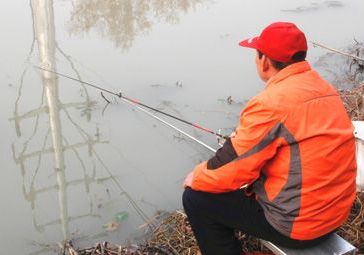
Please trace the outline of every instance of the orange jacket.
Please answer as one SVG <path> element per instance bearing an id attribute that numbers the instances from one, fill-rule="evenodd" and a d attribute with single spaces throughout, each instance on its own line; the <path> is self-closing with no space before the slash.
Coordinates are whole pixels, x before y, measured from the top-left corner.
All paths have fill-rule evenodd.
<path id="1" fill-rule="evenodd" d="M 355 144 L 352 124 L 346 113 L 339 95 L 331 85 L 325 81 L 304 61 L 286 67 L 269 80 L 264 90 L 249 101 L 246 107 L 241 114 L 240 123 L 236 130 L 236 135 L 226 142 L 211 159 L 198 165 L 193 171 L 191 189 L 215 193 L 221 193 L 238 189 L 246 184 L 251 185 L 258 201 L 263 208 L 267 219 L 273 227 L 283 234 L 294 239 L 305 240 L 316 238 L 334 230 L 342 224 L 347 217 L 356 194 L 355 187 L 356 166 L 355 159 Z"/>

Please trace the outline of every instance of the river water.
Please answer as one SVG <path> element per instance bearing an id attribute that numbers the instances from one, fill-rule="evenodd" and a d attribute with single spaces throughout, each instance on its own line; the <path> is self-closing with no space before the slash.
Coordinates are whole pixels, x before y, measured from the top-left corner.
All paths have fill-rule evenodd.
<path id="1" fill-rule="evenodd" d="M 0 176 L 1 225 L 0 238 L 1 254 L 55 254 L 58 242 L 73 238 L 78 245 L 85 246 L 104 239 L 121 244 L 143 235 L 146 223 L 164 211 L 181 208 L 182 181 L 193 166 L 211 155 L 209 151 L 113 96 L 104 94 L 110 104 L 102 98 L 99 91 L 33 67 L 40 65 L 126 95 L 170 113 L 213 129 L 227 133 L 236 125 L 239 113 L 247 100 L 264 87 L 255 72 L 254 51 L 238 47 L 238 41 L 258 34 L 262 28 L 274 21 L 294 21 L 305 31 L 309 40 L 320 42 L 338 49 L 353 44 L 353 39 L 363 42 L 362 16 L 364 12 L 364 2 L 360 0 L 333 1 L 261 0 L 252 2 L 233 0 L 220 1 L 204 0 L 32 0 L 0 2 L 1 60 L 0 80 L 2 85 L 0 105 L 2 137 L 0 147 L 0 161 L 2 165 Z M 219 147 L 214 137 L 173 121 L 169 121 L 215 148 Z M 328 51 L 310 46 L 308 60 L 314 63 Z M 329 62 L 324 67 L 317 65 L 323 73 L 331 68 Z"/>

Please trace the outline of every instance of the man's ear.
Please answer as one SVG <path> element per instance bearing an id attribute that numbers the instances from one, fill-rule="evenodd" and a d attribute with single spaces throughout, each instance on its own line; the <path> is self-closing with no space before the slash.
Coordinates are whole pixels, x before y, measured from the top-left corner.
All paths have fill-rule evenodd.
<path id="1" fill-rule="evenodd" d="M 264 55 L 263 54 L 262 64 L 262 68 L 263 72 L 267 72 L 269 69 L 271 65 L 270 59 Z"/>

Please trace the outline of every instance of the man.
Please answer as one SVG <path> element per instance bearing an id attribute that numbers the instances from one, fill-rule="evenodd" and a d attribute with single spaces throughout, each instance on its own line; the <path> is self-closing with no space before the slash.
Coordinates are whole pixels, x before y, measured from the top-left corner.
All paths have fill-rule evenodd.
<path id="1" fill-rule="evenodd" d="M 335 89 L 315 72 L 305 60 L 307 49 L 305 34 L 292 23 L 278 22 L 267 26 L 258 37 L 240 42 L 241 46 L 256 49 L 256 66 L 259 77 L 266 83 L 264 90 L 249 101 L 240 116 L 240 122 L 234 133 L 216 153 L 214 157 L 200 164 L 186 177 L 183 205 L 203 255 L 237 255 L 241 253 L 241 247 L 234 235 L 235 229 L 285 247 L 302 248 L 318 244 L 334 231 L 346 220 L 355 196 L 355 178 L 356 174 L 355 147 L 352 124 Z"/>

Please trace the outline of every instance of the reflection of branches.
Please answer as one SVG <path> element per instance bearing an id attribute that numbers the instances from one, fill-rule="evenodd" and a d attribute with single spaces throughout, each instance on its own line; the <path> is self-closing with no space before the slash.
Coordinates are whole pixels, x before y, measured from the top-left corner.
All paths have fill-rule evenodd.
<path id="1" fill-rule="evenodd" d="M 91 101 L 87 90 L 85 86 L 82 81 L 82 78 L 80 74 L 75 67 L 75 66 L 70 56 L 63 51 L 59 46 L 57 42 L 56 44 L 56 48 L 64 57 L 69 63 L 71 67 L 71 68 L 75 73 L 77 77 L 80 82 L 79 82 L 82 87 L 84 92 L 86 96 L 86 103 L 85 101 L 86 108 L 90 107 L 91 105 Z M 87 116 L 87 120 L 90 121 L 91 117 L 91 113 L 89 110 L 86 114 Z"/>
<path id="2" fill-rule="evenodd" d="M 35 202 L 38 194 L 48 192 L 52 190 L 56 190 L 59 188 L 57 184 L 48 187 L 36 189 L 34 183 L 38 173 L 40 166 L 42 155 L 47 152 L 52 152 L 52 149 L 45 149 L 50 130 L 48 132 L 44 140 L 43 145 L 41 151 L 33 153 L 28 154 L 24 154 L 24 150 L 19 157 L 14 159 L 16 162 L 20 162 L 22 164 L 25 159 L 30 158 L 34 156 L 38 157 L 37 161 L 37 165 L 34 172 L 32 176 L 30 187 L 28 192 L 26 191 L 25 184 L 25 170 L 23 170 L 23 192 L 24 196 L 31 204 L 32 211 L 33 217 L 33 223 L 35 228 L 40 232 L 44 231 L 44 227 L 52 225 L 61 223 L 61 219 L 51 221 L 40 225 L 37 221 L 34 209 L 35 209 Z M 72 186 L 84 183 L 86 188 L 86 192 L 88 193 L 90 202 L 90 213 L 86 214 L 68 218 L 68 221 L 75 220 L 84 217 L 89 216 L 94 217 L 98 216 L 92 214 L 92 204 L 91 197 L 89 193 L 89 187 L 91 183 L 98 183 L 99 181 L 96 177 L 96 171 L 94 166 L 92 176 L 88 176 L 85 165 L 79 155 L 76 148 L 80 146 L 79 144 L 71 145 L 66 141 L 65 149 L 68 148 L 75 152 L 76 156 L 80 161 L 84 171 L 83 172 L 84 176 L 82 179 L 78 179 L 67 182 L 67 186 Z"/>
<path id="3" fill-rule="evenodd" d="M 105 141 L 101 141 L 99 135 L 95 138 L 86 132 L 71 116 L 68 109 L 82 107 L 86 107 L 87 121 L 91 120 L 91 107 L 93 103 L 84 84 L 80 82 L 85 99 L 80 102 L 69 102 L 64 105 L 58 97 L 58 85 L 57 80 L 54 76 L 50 78 L 42 72 L 43 88 L 40 106 L 22 114 L 18 113 L 27 72 L 30 65 L 30 60 L 37 42 L 39 51 L 46 54 L 40 54 L 41 63 L 47 63 L 55 68 L 55 55 L 56 51 L 65 58 L 81 82 L 82 78 L 73 62 L 72 58 L 56 43 L 52 1 L 46 2 L 47 6 L 40 6 L 38 1 L 33 1 L 34 5 L 31 5 L 33 17 L 33 32 L 34 38 L 26 60 L 27 68 L 21 73 L 18 95 L 15 103 L 14 118 L 18 136 L 21 137 L 20 122 L 25 119 L 35 118 L 35 123 L 30 136 L 25 138 L 22 149 L 17 153 L 14 145 L 12 145 L 14 161 L 21 166 L 23 182 L 22 188 L 24 198 L 30 203 L 33 224 L 36 231 L 43 232 L 51 226 L 62 225 L 62 230 L 65 238 L 69 237 L 69 222 L 88 217 L 101 217 L 94 213 L 93 201 L 90 192 L 91 184 L 99 184 L 105 181 L 113 180 L 122 195 L 144 222 L 150 222 L 148 217 L 110 171 L 105 163 L 94 148 L 96 144 L 109 143 Z M 69 215 L 67 196 L 68 188 L 82 186 L 86 189 L 86 209 L 82 208 L 76 215 Z M 39 203 L 43 194 L 53 194 L 55 191 L 58 196 L 59 215 L 54 215 L 50 218 L 39 218 Z M 40 117 L 43 113 L 49 115 L 50 129 L 46 129 L 46 134 L 38 149 L 33 151 L 28 148 L 31 143 L 39 132 L 40 122 Z M 61 122 L 61 111 L 65 113 L 67 122 L 76 128 L 81 137 L 81 141 L 70 143 L 62 133 Z M 45 156 L 54 154 L 56 167 L 49 170 L 55 170 L 56 182 L 48 184 L 41 183 L 42 170 L 50 168 L 43 161 L 48 158 Z M 65 151 L 71 151 L 72 159 L 76 161 L 77 168 L 81 168 L 76 177 L 67 180 L 65 172 Z M 108 175 L 98 178 L 95 165 L 100 166 L 107 171 Z M 88 154 L 91 159 L 91 167 L 83 157 L 83 151 L 80 150 L 87 146 Z M 47 253 L 51 247 L 44 247 L 34 254 Z M 49 144 L 50 131 L 52 134 L 53 146 Z M 28 169 L 29 161 L 35 164 Z"/>
<path id="4" fill-rule="evenodd" d="M 88 177 L 87 170 L 85 164 L 82 159 L 77 150 L 73 147 L 71 149 L 74 153 L 79 163 L 80 163 L 84 178 L 83 181 L 85 185 L 85 189 L 88 196 L 90 207 L 90 212 L 92 212 L 93 208 L 93 204 L 90 192 L 90 182 L 88 181 Z M 93 165 L 93 172 L 92 174 L 94 178 L 96 175 L 96 169 L 94 163 Z M 64 143 L 69 146 L 71 146 L 70 145 L 66 138 L 64 137 L 63 136 Z"/>
<path id="5" fill-rule="evenodd" d="M 26 68 L 22 73 L 19 86 L 18 97 L 15 103 L 15 117 L 10 119 L 16 121 L 17 132 L 20 137 L 20 121 L 26 119 L 36 117 L 34 127 L 30 135 L 23 144 L 21 152 L 17 154 L 14 143 L 12 147 L 14 161 L 18 164 L 20 164 L 23 181 L 22 187 L 24 198 L 31 203 L 33 223 L 35 229 L 40 232 L 44 231 L 47 226 L 62 224 L 67 224 L 71 221 L 86 217 L 100 217 L 92 213 L 93 208 L 91 196 L 89 192 L 91 183 L 99 183 L 110 178 L 104 178 L 100 179 L 96 178 L 96 169 L 94 164 L 92 174 L 90 177 L 86 172 L 86 167 L 79 154 L 78 153 L 77 149 L 86 145 L 90 147 L 97 143 L 100 143 L 99 139 L 95 140 L 88 136 L 89 140 L 85 143 L 70 144 L 65 140 L 66 145 L 62 147 L 61 151 L 71 150 L 76 154 L 76 158 L 80 161 L 83 172 L 83 176 L 81 179 L 77 179 L 65 182 L 65 187 L 77 186 L 84 183 L 90 202 L 90 211 L 84 214 L 51 220 L 40 224 L 38 221 L 37 213 L 35 209 L 37 197 L 43 193 L 48 193 L 52 191 L 59 191 L 61 188 L 59 183 L 39 188 L 36 187 L 36 180 L 39 176 L 42 161 L 44 154 L 50 154 L 55 152 L 55 148 L 53 147 L 46 148 L 51 129 L 48 129 L 41 146 L 40 150 L 36 151 L 28 152 L 28 146 L 37 133 L 39 126 L 40 113 L 48 113 L 49 107 L 43 105 L 45 95 L 43 86 L 43 88 L 40 106 L 23 114 L 18 113 L 25 77 L 27 70 Z M 72 103 L 64 104 L 60 103 L 59 106 L 65 111 L 70 107 L 77 107 L 85 103 Z M 35 158 L 35 168 L 29 171 L 31 169 L 26 169 L 26 161 Z M 89 99 L 86 88 L 85 90 L 87 95 L 86 108 L 92 103 Z M 33 42 L 27 61 L 29 60 L 34 48 Z M 29 186 L 26 185 L 27 179 L 27 174 L 30 175 Z M 64 171 L 64 169 L 56 169 L 56 171 Z"/>
<path id="6" fill-rule="evenodd" d="M 37 255 L 44 254 L 57 253 L 60 249 L 62 247 L 58 247 L 61 245 L 55 244 L 45 244 L 34 241 L 32 241 L 32 245 L 40 248 L 41 249 L 34 252 L 29 253 L 26 255 Z"/>
<path id="7" fill-rule="evenodd" d="M 154 226 L 152 222 L 149 218 L 144 212 L 137 204 L 133 198 L 130 195 L 121 185 L 117 180 L 114 176 L 112 179 L 117 186 L 121 192 L 121 195 L 124 195 L 127 199 L 136 212 L 146 224 L 150 222 L 150 225 Z M 112 173 L 111 172 L 106 165 L 101 159 L 97 152 L 95 151 L 93 151 L 96 157 L 103 167 L 110 175 L 110 177 Z"/>
<path id="8" fill-rule="evenodd" d="M 98 184 L 111 180 L 117 181 L 108 169 L 109 176 L 100 178 L 96 175 L 96 165 L 98 161 L 106 169 L 105 164 L 96 152 L 94 145 L 108 142 L 100 141 L 99 135 L 96 139 L 85 132 L 71 117 L 66 109 L 86 106 L 87 121 L 91 120 L 91 107 L 93 103 L 90 99 L 88 92 L 81 82 L 86 98 L 84 102 L 71 102 L 63 105 L 58 96 L 58 84 L 55 76 L 51 77 L 42 73 L 43 87 L 40 106 L 19 115 L 19 110 L 27 72 L 30 66 L 30 60 L 37 42 L 40 55 L 40 62 L 47 63 L 55 68 L 55 48 L 66 59 L 79 80 L 83 80 L 76 68 L 70 56 L 65 53 L 57 44 L 55 40 L 55 33 L 52 1 L 41 1 L 33 0 L 31 4 L 33 19 L 33 40 L 26 61 L 27 67 L 21 72 L 19 89 L 15 105 L 14 116 L 11 120 L 15 121 L 17 135 L 21 138 L 20 125 L 22 120 L 35 118 L 35 122 L 29 137 L 24 137 L 25 141 L 19 154 L 13 143 L 12 148 L 14 160 L 21 167 L 23 183 L 22 187 L 24 199 L 30 203 L 33 224 L 36 231 L 43 232 L 50 226 L 56 226 L 61 225 L 64 238 L 69 238 L 69 222 L 88 217 L 101 217 L 93 212 L 93 204 L 90 192 L 90 187 L 93 183 Z M 86 192 L 86 203 L 89 202 L 89 207 L 73 215 L 69 215 L 67 195 L 68 188 L 77 187 L 84 184 Z M 58 196 L 59 215 L 54 215 L 50 218 L 46 217 L 42 218 L 38 215 L 40 209 L 38 205 L 43 194 L 52 194 L 56 192 Z M 82 134 L 83 141 L 70 144 L 62 133 L 60 111 L 64 111 L 71 122 Z M 67 181 L 65 171 L 65 151 L 72 151 L 81 168 L 80 175 Z M 38 149 L 34 151 L 28 148 L 32 141 L 39 134 L 40 117 L 43 113 L 49 116 L 50 128 L 46 129 L 46 134 Z M 49 184 L 40 182 L 44 170 L 54 170 L 56 182 Z M 80 149 L 87 146 L 90 158 L 92 158 L 91 174 L 88 170 L 85 159 L 82 158 Z M 120 185 L 121 190 L 144 221 L 146 216 Z M 43 162 L 47 156 L 54 154 L 55 167 L 53 169 Z M 43 249 L 32 254 L 48 253 L 50 247 L 40 247 Z M 49 137 L 52 133 L 52 145 L 49 145 Z M 47 104 L 43 103 L 46 96 Z M 48 209 L 55 206 L 47 205 Z M 97 156 L 96 160 L 93 156 L 93 154 Z"/>
<path id="9" fill-rule="evenodd" d="M 34 222 L 33 222 L 35 227 L 37 228 L 38 232 L 43 232 L 44 230 L 47 226 L 58 225 L 62 224 L 62 220 L 60 219 L 53 220 L 45 223 L 39 224 L 37 222 L 36 217 L 33 217 Z M 69 216 L 67 220 L 67 223 L 81 219 L 86 217 L 101 218 L 101 216 L 97 214 L 93 214 L 92 212 L 88 213 L 75 216 Z"/>
<path id="10" fill-rule="evenodd" d="M 92 27 L 97 27 L 103 36 L 109 36 L 116 45 L 123 48 L 129 48 L 138 31 L 143 31 L 151 25 L 146 19 L 133 20 L 133 12 L 138 13 L 144 18 L 147 11 L 147 6 L 141 1 L 137 1 L 141 3 L 134 11 L 130 0 L 111 0 L 109 1 L 97 0 L 95 1 L 80 1 L 75 7 L 72 13 L 71 20 L 71 33 L 89 32 Z"/>
<path id="11" fill-rule="evenodd" d="M 179 21 L 179 16 L 178 12 L 181 11 L 186 12 L 190 9 L 196 6 L 196 4 L 203 2 L 200 0 L 156 0 L 154 1 L 150 1 L 156 17 L 164 21 L 172 23 L 175 23 Z"/>
<path id="12" fill-rule="evenodd" d="M 74 0 L 74 8 L 71 15 L 70 26 L 69 31 L 74 34 L 85 33 L 89 32 L 93 28 L 97 28 L 102 36 L 107 36 L 114 42 L 117 47 L 128 48 L 131 46 L 137 35 L 146 31 L 152 27 L 152 20 L 148 17 L 153 16 L 168 23 L 176 23 L 179 19 L 178 11 L 186 12 L 198 4 L 207 0 L 141 0 L 137 1 L 127 0 L 110 0 L 106 1 L 102 0 Z"/>
<path id="13" fill-rule="evenodd" d="M 29 194 L 25 193 L 25 178 L 23 178 L 23 189 L 24 195 L 31 203 L 32 210 L 33 208 L 34 210 L 36 197 L 35 186 L 34 185 L 36 177 L 39 171 L 41 165 L 41 161 L 43 153 L 38 155 L 37 165 L 32 176 L 31 182 L 29 190 Z M 45 149 L 47 143 L 48 137 L 50 133 L 50 129 L 48 129 L 48 131 L 44 139 L 42 150 L 46 150 Z M 23 176 L 25 175 L 25 171 L 23 171 Z M 20 154 L 23 155 L 23 154 L 24 153 Z"/>
<path id="14" fill-rule="evenodd" d="M 30 59 L 33 53 L 34 52 L 36 39 L 35 38 L 35 31 L 34 22 L 32 18 L 33 24 L 32 28 L 33 30 L 33 34 L 32 32 L 33 37 L 30 48 L 25 61 L 26 66 L 23 71 L 20 77 L 20 84 L 19 86 L 17 98 L 15 102 L 14 113 L 15 125 L 18 138 L 19 137 L 21 136 L 21 132 L 20 127 L 18 111 L 19 102 L 22 94 L 22 91 L 24 83 L 24 79 L 27 73 L 30 66 Z M 32 15 L 32 17 L 34 13 L 33 8 L 30 1 L 29 0 L 29 4 L 31 11 Z M 42 93 L 42 101 L 41 106 L 43 103 L 43 97 L 44 93 Z M 36 124 L 38 120 L 39 115 L 37 115 Z"/>
<path id="15" fill-rule="evenodd" d="M 39 114 L 40 113 L 36 114 L 36 118 L 35 123 L 32 134 L 30 136 L 24 143 L 23 145 L 23 149 L 20 154 L 21 155 L 23 155 L 27 149 L 28 147 L 29 142 L 32 140 L 35 135 L 39 125 Z M 43 89 L 41 103 L 38 109 L 41 109 L 44 101 L 44 87 Z M 15 151 L 15 147 L 13 143 L 12 145 L 12 149 L 14 162 L 15 161 L 16 161 Z M 14 119 L 16 123 L 20 123 L 21 118 L 17 117 L 14 117 Z M 23 175 L 24 177 L 25 172 L 24 165 L 21 165 L 22 176 Z M 19 131 L 20 130 L 20 126 L 18 126 L 18 124 L 15 125 L 19 127 Z M 17 103 L 16 106 L 18 105 Z"/>
<path id="16" fill-rule="evenodd" d="M 34 50 L 35 43 L 35 39 L 33 38 L 30 49 L 25 62 L 27 66 L 26 66 L 21 75 L 20 80 L 20 84 L 19 86 L 17 98 L 15 102 L 14 114 L 15 118 L 18 117 L 18 109 L 19 101 L 21 97 L 22 93 L 22 87 L 23 89 L 25 75 L 26 75 L 30 66 L 29 61 Z M 18 138 L 21 134 L 19 123 L 17 119 L 15 122 L 15 125 Z"/>
<path id="17" fill-rule="evenodd" d="M 94 146 L 89 146 L 89 153 L 90 155 L 94 155 L 103 168 L 106 170 L 109 175 L 110 179 L 112 179 L 121 192 L 121 195 L 124 195 L 127 199 L 136 212 L 141 218 L 145 222 L 150 222 L 149 218 L 144 212 L 137 204 L 133 198 L 130 195 L 122 186 L 112 173 L 105 163 L 103 161 L 96 151 L 93 147 Z M 86 142 L 89 138 L 90 140 L 90 135 L 85 131 L 76 123 L 73 121 L 70 115 L 67 111 L 64 111 L 68 119 L 78 131 Z"/>
<path id="18" fill-rule="evenodd" d="M 91 142 L 92 143 L 88 142 L 93 140 L 92 139 L 91 136 L 78 125 L 71 117 L 69 113 L 69 112 L 64 109 L 63 109 L 66 116 L 70 122 L 78 131 L 81 136 L 88 145 L 88 150 L 90 157 L 92 154 L 92 150 L 93 143 Z"/>

